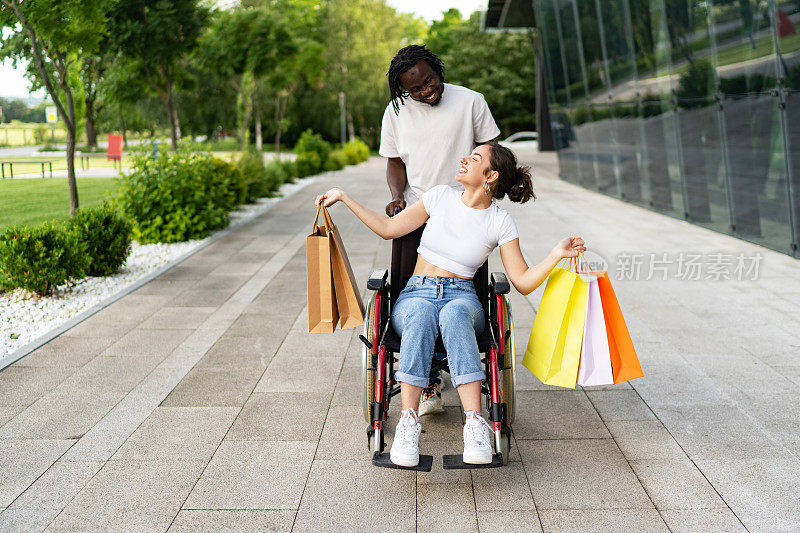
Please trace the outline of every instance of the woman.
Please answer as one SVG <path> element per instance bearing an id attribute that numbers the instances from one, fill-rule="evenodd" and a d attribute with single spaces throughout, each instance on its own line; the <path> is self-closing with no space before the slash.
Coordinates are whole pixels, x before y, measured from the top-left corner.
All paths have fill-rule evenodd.
<path id="1" fill-rule="evenodd" d="M 518 166 L 514 153 L 496 142 L 477 146 L 468 157 L 462 158 L 456 180 L 464 186 L 464 192 L 445 185 L 436 187 L 423 194 L 422 199 L 394 217 L 388 217 L 368 209 L 340 189 L 334 188 L 316 199 L 317 204 L 324 201 L 326 207 L 342 200 L 369 229 L 384 239 L 393 239 L 407 234 L 428 222 L 423 232 L 413 275 L 393 306 L 391 324 L 402 337 L 400 367 L 394 378 L 401 383 L 402 414 L 397 426 L 390 454 L 391 462 L 403 466 L 417 466 L 419 459 L 418 444 L 421 426 L 416 413 L 423 388 L 427 385 L 436 337 L 440 331 L 447 354 L 451 379 L 458 392 L 465 414 L 463 459 L 465 463 L 486 464 L 492 461 L 491 428 L 481 415 L 481 382 L 485 377 L 481 364 L 476 337 L 485 326 L 484 313 L 474 289 L 472 278 L 494 248 L 499 246 L 502 261 L 513 286 L 523 294 L 529 294 L 541 284 L 562 258 L 577 256 L 585 250 L 584 241 L 578 237 L 567 237 L 557 244 L 542 262 L 532 267 L 528 266 L 521 253 L 516 225 L 510 215 L 492 202 L 507 195 L 511 201 L 522 203 L 534 197 L 529 168 Z"/>

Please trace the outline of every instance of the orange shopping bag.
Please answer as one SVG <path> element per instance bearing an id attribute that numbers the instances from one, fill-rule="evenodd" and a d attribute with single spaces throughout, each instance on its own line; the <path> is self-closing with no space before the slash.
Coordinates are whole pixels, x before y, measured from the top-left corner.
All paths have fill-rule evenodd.
<path id="1" fill-rule="evenodd" d="M 606 326 L 613 378 L 615 384 L 644 376 L 637 356 L 617 299 L 609 278 L 607 272 L 598 272 L 597 282 Z"/>

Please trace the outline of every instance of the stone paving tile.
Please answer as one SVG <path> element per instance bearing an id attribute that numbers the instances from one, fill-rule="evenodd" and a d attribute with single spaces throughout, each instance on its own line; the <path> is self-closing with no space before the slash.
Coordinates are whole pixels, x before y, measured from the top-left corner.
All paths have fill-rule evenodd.
<path id="1" fill-rule="evenodd" d="M 687 459 L 681 460 L 657 461 L 630 461 L 631 467 L 658 510 L 671 509 L 694 509 L 725 508 L 725 504 L 711 485 L 693 463 Z"/>
<path id="2" fill-rule="evenodd" d="M 664 427 L 660 421 L 652 420 L 648 421 L 630 421 L 608 422 L 607 426 L 620 449 L 628 461 L 647 460 L 681 460 L 687 457 L 676 441 Z"/>
<path id="3" fill-rule="evenodd" d="M 205 466 L 205 461 L 172 460 L 153 461 L 110 461 L 95 475 L 48 527 L 48 531 L 117 531 L 136 532 L 165 531 L 179 510 L 181 504 Z"/>
<path id="4" fill-rule="evenodd" d="M 534 533 L 542 531 L 539 517 L 537 511 L 477 511 L 479 531 L 483 533 Z"/>
<path id="5" fill-rule="evenodd" d="M 482 469 L 472 469 L 472 478 L 477 511 L 487 511 L 510 510 L 516 511 L 535 510 L 536 508 L 524 467 L 521 462 L 513 461 L 502 468 Z"/>
<path id="6" fill-rule="evenodd" d="M 224 334 L 197 364 L 196 368 L 224 367 L 229 368 L 255 368 L 266 369 L 275 353 L 283 341 L 283 336 L 278 333 L 274 335 L 254 337 L 230 337 Z"/>
<path id="7" fill-rule="evenodd" d="M 749 531 L 758 532 L 791 531 L 800 531 L 800 511 L 796 505 L 788 508 L 762 507 L 736 507 L 736 514 L 743 524 Z"/>
<path id="8" fill-rule="evenodd" d="M 442 485 L 425 484 L 417 486 L 417 529 L 426 532 L 449 532 L 453 531 L 466 532 L 478 532 L 478 526 L 475 505 L 478 494 L 474 495 L 472 487 L 466 484 Z M 398 511 L 403 512 L 401 507 Z M 406 513 L 410 510 L 406 508 Z"/>
<path id="9" fill-rule="evenodd" d="M 154 460 L 165 459 L 210 460 L 216 449 L 239 411 L 238 407 L 158 407 L 152 413 L 136 430 L 110 459 L 115 460 Z"/>
<path id="10" fill-rule="evenodd" d="M 15 363 L 15 367 L 44 367 L 48 368 L 63 367 L 81 367 L 114 342 L 114 338 L 70 337 L 61 335 L 40 348 L 22 358 Z"/>
<path id="11" fill-rule="evenodd" d="M 333 392 L 342 363 L 342 358 L 326 357 L 310 357 L 295 355 L 287 355 L 283 356 L 279 353 L 273 359 L 253 392 L 296 392 L 329 393 Z M 309 369 L 314 369 L 310 373 Z"/>
<path id="12" fill-rule="evenodd" d="M 137 328 L 148 329 L 176 329 L 181 330 L 198 328 L 216 309 L 216 307 L 163 307 L 157 311 L 149 318 L 140 324 Z"/>
<path id="13" fill-rule="evenodd" d="M 543 440 L 531 441 L 519 440 L 518 443 L 533 495 L 539 510 L 546 509 L 607 509 L 611 508 L 652 509 L 653 505 L 616 445 L 611 439 L 593 439 L 587 440 L 572 439 L 568 440 Z"/>
<path id="14" fill-rule="evenodd" d="M 218 533 L 237 533 L 242 531 L 253 532 L 291 532 L 296 513 L 294 510 L 189 510 L 184 509 L 179 512 L 168 531 L 172 533 L 194 533 L 198 531 L 212 531 Z"/>
<path id="15" fill-rule="evenodd" d="M 0 427 L 13 418 L 19 413 L 24 410 L 26 406 L 4 406 L 0 405 Z"/>
<path id="16" fill-rule="evenodd" d="M 58 509 L 7 509 L 4 511 L 0 512 L 0 531 L 8 533 L 37 533 L 45 530 L 47 526 L 56 516 L 61 511 Z"/>
<path id="17" fill-rule="evenodd" d="M 364 421 L 361 407 L 351 406 L 332 406 L 326 418 L 315 457 L 317 459 L 348 459 L 357 460 L 369 458 L 366 437 L 366 429 L 367 425 Z M 396 422 L 390 423 L 393 427 Z"/>
<path id="18" fill-rule="evenodd" d="M 190 279 L 184 279 L 176 280 L 164 279 L 163 275 L 137 289 L 133 294 L 142 295 L 152 295 L 175 296 L 191 288 L 195 285 L 195 281 Z"/>
<path id="19" fill-rule="evenodd" d="M 276 336 L 285 335 L 289 331 L 297 316 L 294 307 L 299 314 L 302 305 L 295 303 L 287 303 L 282 310 L 274 309 L 268 313 L 246 313 L 239 316 L 225 333 L 226 336 L 233 337 L 245 337 Z M 252 305 L 251 303 L 248 310 Z"/>
<path id="20" fill-rule="evenodd" d="M 254 393 L 241 410 L 226 436 L 226 440 L 269 441 L 314 441 L 319 440 L 330 402 L 329 395 L 309 393 Z"/>
<path id="21" fill-rule="evenodd" d="M 463 421 L 462 410 L 460 406 L 446 406 L 444 413 L 426 415 L 420 418 L 422 426 L 422 433 L 420 439 L 421 443 L 441 441 L 451 441 L 463 444 Z M 400 398 L 396 397 L 398 412 L 400 408 Z M 397 416 L 394 422 L 396 424 Z"/>
<path id="22" fill-rule="evenodd" d="M 341 461 L 315 460 L 312 465 L 297 515 L 293 531 L 300 532 L 339 531 L 373 531 L 382 524 L 397 532 L 415 532 L 416 518 L 414 511 L 416 507 L 415 472 L 373 467 L 369 461 Z M 347 498 L 335 497 L 347 493 Z"/>
<path id="23" fill-rule="evenodd" d="M 432 470 L 429 472 L 419 472 L 416 479 L 417 485 L 434 484 L 442 486 L 446 485 L 463 483 L 471 486 L 472 482 L 471 471 L 467 469 L 449 469 L 445 470 L 443 467 L 443 456 L 446 454 L 459 454 L 463 453 L 463 441 L 459 438 L 458 440 L 444 441 L 420 442 L 420 453 L 433 456 Z M 392 438 L 387 438 L 387 445 L 386 452 L 390 450 Z M 364 442 L 364 458 L 367 458 L 366 439 Z M 393 432 L 396 421 L 390 424 Z"/>
<path id="24" fill-rule="evenodd" d="M 586 394 L 604 422 L 632 420 L 655 420 L 653 413 L 634 390 L 588 390 Z"/>
<path id="25" fill-rule="evenodd" d="M 175 296 L 169 303 L 170 306 L 181 307 L 218 307 L 225 303 L 233 294 L 236 290 L 231 288 L 225 289 L 195 289 L 193 285 L 192 288 L 182 291 Z"/>
<path id="26" fill-rule="evenodd" d="M 539 391 L 517 391 L 516 402 L 516 411 L 514 429 L 516 437 L 520 439 L 607 438 L 611 436 L 592 405 L 582 391 L 562 391 L 557 392 Z"/>
<path id="27" fill-rule="evenodd" d="M 189 407 L 218 406 L 243 406 L 260 377 L 260 370 L 247 367 L 242 368 L 220 367 L 209 367 L 207 368 L 193 368 L 170 393 L 161 404 L 166 407 L 183 406 Z"/>
<path id="28" fill-rule="evenodd" d="M 54 389 L 72 373 L 75 369 L 52 367 L 28 367 L 14 364 L 0 372 L 0 405 L 26 407 L 30 405 L 47 393 Z"/>
<path id="29" fill-rule="evenodd" d="M 767 435 L 752 419 L 735 407 L 727 405 L 669 408 L 654 407 L 659 418 L 689 456 L 694 459 L 701 458 L 747 458 L 766 453 L 780 453 L 783 449 Z"/>
<path id="30" fill-rule="evenodd" d="M 181 330 L 173 329 L 133 329 L 116 342 L 103 351 L 101 355 L 120 356 L 138 356 L 157 355 L 166 356 L 185 340 L 194 330 L 188 329 Z"/>
<path id="31" fill-rule="evenodd" d="M 104 390 L 125 391 L 130 391 L 162 361 L 164 357 L 158 356 L 120 357 L 116 356 L 100 356 L 93 359 L 62 382 L 62 386 L 78 388 L 95 388 Z"/>
<path id="32" fill-rule="evenodd" d="M 0 440 L 0 508 L 6 507 L 57 460 L 74 442 L 73 440 Z"/>
<path id="33" fill-rule="evenodd" d="M 229 289 L 237 290 L 253 276 L 249 275 L 230 275 L 216 274 L 205 277 L 196 284 L 196 289 L 214 289 L 212 290 Z"/>
<path id="34" fill-rule="evenodd" d="M 61 511 L 69 502 L 89 481 L 104 465 L 104 461 L 68 461 L 58 460 L 17 498 L 9 508 L 13 510 L 22 509 L 32 510 L 39 509 L 51 509 Z"/>
<path id="35" fill-rule="evenodd" d="M 3 426 L 0 430 L 0 439 L 78 439 L 88 431 L 124 396 L 124 392 L 93 388 L 59 387 L 48 393 Z"/>
<path id="36" fill-rule="evenodd" d="M 574 533 L 615 531 L 631 531 L 666 532 L 670 531 L 656 509 L 604 509 L 602 510 L 540 510 L 539 512 L 544 532 Z"/>
<path id="37" fill-rule="evenodd" d="M 701 531 L 713 531 L 719 533 L 742 533 L 747 531 L 731 510 L 727 509 L 699 510 L 695 509 L 679 510 L 667 510 L 661 511 L 661 515 L 672 533 L 695 533 Z"/>
<path id="38" fill-rule="evenodd" d="M 259 270 L 263 264 L 262 262 L 245 262 L 232 260 L 230 261 L 226 261 L 209 274 L 214 275 L 243 276 L 251 276 Z"/>
<path id="39" fill-rule="evenodd" d="M 793 529 L 793 523 L 800 527 L 800 493 L 797 489 L 800 485 L 800 473 L 797 468 L 797 459 L 787 453 L 775 456 L 755 453 L 748 459 L 697 459 L 696 464 L 726 502 L 736 513 L 748 529 L 758 524 L 762 519 L 766 519 L 778 529 Z M 751 510 L 750 519 L 745 519 L 742 510 Z M 771 529 L 766 524 L 756 529 Z M 752 511 L 763 510 L 760 514 Z"/>
<path id="40" fill-rule="evenodd" d="M 225 440 L 221 444 L 184 504 L 183 509 L 296 509 L 300 503 L 317 442 L 265 442 L 231 441 Z"/>

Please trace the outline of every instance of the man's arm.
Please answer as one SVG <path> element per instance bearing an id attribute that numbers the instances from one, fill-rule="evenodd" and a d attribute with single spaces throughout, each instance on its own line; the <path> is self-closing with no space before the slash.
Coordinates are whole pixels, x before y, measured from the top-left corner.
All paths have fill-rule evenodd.
<path id="1" fill-rule="evenodd" d="M 400 157 L 391 157 L 387 159 L 387 181 L 392 197 L 392 201 L 385 208 L 387 216 L 393 216 L 395 208 L 405 209 L 406 205 L 403 194 L 407 184 L 406 166 Z"/>

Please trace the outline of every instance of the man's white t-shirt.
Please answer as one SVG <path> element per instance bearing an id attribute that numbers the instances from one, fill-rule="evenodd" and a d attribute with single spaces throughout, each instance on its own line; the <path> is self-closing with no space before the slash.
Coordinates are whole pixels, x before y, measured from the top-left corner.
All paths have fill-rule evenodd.
<path id="1" fill-rule="evenodd" d="M 445 83 L 441 99 L 438 105 L 433 106 L 406 98 L 396 114 L 390 102 L 383 116 L 379 154 L 384 157 L 400 157 L 405 164 L 408 184 L 404 192 L 406 203 L 410 205 L 417 201 L 423 193 L 437 185 L 461 186 L 454 178 L 459 168 L 459 159 L 468 155 L 478 143 L 486 142 L 498 136 L 500 132 L 482 94 L 464 87 Z"/>
<path id="2" fill-rule="evenodd" d="M 520 237 L 513 218 L 506 211 L 498 207 L 494 202 L 487 209 L 475 209 L 464 204 L 461 198 L 463 191 L 446 185 L 441 185 L 433 188 L 423 194 L 422 201 L 429 218 L 421 237 L 418 253 L 428 262 L 455 274 L 471 278 L 495 248 Z"/>

